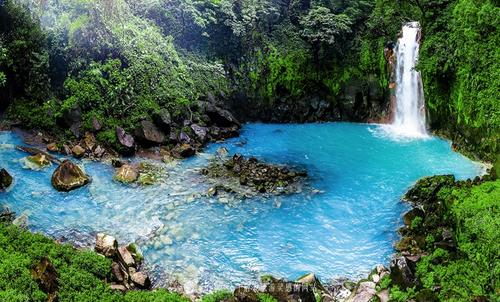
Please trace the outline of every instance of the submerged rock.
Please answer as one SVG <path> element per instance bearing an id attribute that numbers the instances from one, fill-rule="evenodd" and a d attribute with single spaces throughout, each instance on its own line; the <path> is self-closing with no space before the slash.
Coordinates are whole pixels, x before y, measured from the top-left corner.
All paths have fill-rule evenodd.
<path id="1" fill-rule="evenodd" d="M 138 179 L 139 175 L 138 169 L 137 168 L 133 166 L 128 164 L 125 164 L 117 168 L 114 178 L 116 180 L 125 183 L 130 183 L 134 182 Z"/>
<path id="2" fill-rule="evenodd" d="M 89 183 L 90 179 L 82 170 L 79 166 L 68 160 L 64 160 L 54 172 L 51 180 L 52 184 L 56 190 L 63 191 L 70 191 L 85 185 Z"/>
<path id="3" fill-rule="evenodd" d="M 25 162 L 24 163 L 26 168 L 33 170 L 40 170 L 46 167 L 51 165 L 51 163 L 44 154 L 38 153 L 39 154 L 32 155 L 25 158 Z"/>
<path id="4" fill-rule="evenodd" d="M 262 193 L 280 194 L 285 193 L 291 193 L 300 191 L 300 188 L 296 186 L 301 180 L 307 176 L 307 172 L 303 171 L 292 171 L 287 167 L 269 164 L 259 161 L 251 156 L 248 160 L 239 154 L 235 154 L 232 158 L 225 160 L 215 160 L 206 168 L 201 171 L 210 178 L 218 180 L 225 185 L 220 184 L 218 185 L 228 188 L 229 185 L 234 186 L 235 184 L 239 186 L 248 187 L 255 191 Z M 238 191 L 237 188 L 231 187 L 231 191 Z"/>
<path id="5" fill-rule="evenodd" d="M 12 184 L 13 180 L 12 176 L 6 170 L 2 168 L 1 170 L 0 168 L 0 191 L 2 191 L 6 189 Z"/>

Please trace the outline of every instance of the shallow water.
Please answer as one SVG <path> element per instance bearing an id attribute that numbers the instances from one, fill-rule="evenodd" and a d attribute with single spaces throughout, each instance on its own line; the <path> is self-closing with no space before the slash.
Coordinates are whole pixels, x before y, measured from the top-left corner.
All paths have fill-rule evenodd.
<path id="1" fill-rule="evenodd" d="M 400 202 L 400 196 L 421 176 L 453 173 L 459 178 L 474 177 L 482 172 L 482 166 L 452 151 L 449 142 L 436 138 L 421 140 L 393 140 L 376 125 L 341 123 L 326 124 L 286 125 L 251 124 L 244 126 L 241 137 L 209 146 L 206 152 L 176 165 L 167 165 L 163 182 L 149 187 L 128 187 L 112 180 L 113 168 L 105 164 L 83 161 L 82 165 L 94 180 L 88 186 L 69 193 L 58 193 L 51 187 L 50 178 L 55 166 L 42 171 L 27 170 L 19 160 L 27 155 L 14 149 L 13 145 L 22 143 L 20 138 L 9 132 L 0 132 L 0 166 L 6 167 L 16 180 L 8 193 L 0 193 L 0 203 L 7 205 L 18 214 L 24 213 L 28 216 L 30 229 L 56 237 L 103 231 L 116 236 L 120 242 L 137 242 L 151 267 L 157 272 L 164 272 L 169 279 L 178 279 L 189 292 L 254 284 L 260 275 L 267 274 L 289 278 L 295 278 L 307 272 L 314 272 L 324 281 L 341 276 L 359 277 L 379 263 L 387 264 L 397 238 L 396 229 L 401 223 L 401 215 L 408 206 Z M 238 152 L 276 163 L 283 163 L 306 168 L 311 176 L 310 185 L 324 193 L 313 194 L 308 190 L 296 195 L 238 201 L 204 197 L 209 186 L 198 171 L 219 146 L 226 146 L 231 153 Z"/>

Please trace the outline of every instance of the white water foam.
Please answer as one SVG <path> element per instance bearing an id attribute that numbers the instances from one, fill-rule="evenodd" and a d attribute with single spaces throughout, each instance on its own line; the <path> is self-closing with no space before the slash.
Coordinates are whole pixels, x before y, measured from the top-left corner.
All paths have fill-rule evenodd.
<path id="1" fill-rule="evenodd" d="M 403 26 L 402 35 L 398 42 L 396 50 L 397 57 L 396 68 L 396 106 L 394 114 L 394 120 L 392 124 L 383 126 L 382 129 L 391 137 L 399 140 L 428 138 L 426 127 L 426 113 L 422 82 L 420 72 L 414 68 L 418 61 L 420 36 L 420 24 L 417 22 L 410 22 Z"/>

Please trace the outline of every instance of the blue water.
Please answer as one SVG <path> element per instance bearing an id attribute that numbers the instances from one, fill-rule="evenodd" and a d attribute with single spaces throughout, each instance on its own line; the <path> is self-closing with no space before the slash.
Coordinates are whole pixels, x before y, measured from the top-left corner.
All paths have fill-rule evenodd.
<path id="1" fill-rule="evenodd" d="M 400 196 L 419 178 L 428 175 L 453 173 L 459 178 L 470 178 L 482 173 L 482 166 L 452 151 L 449 142 L 436 138 L 420 140 L 394 140 L 378 126 L 346 123 L 329 123 L 325 124 L 285 125 L 251 124 L 244 126 L 241 137 L 209 146 L 204 153 L 185 161 L 165 165 L 164 179 L 158 184 L 148 187 L 125 186 L 112 180 L 113 168 L 108 165 L 86 161 L 80 162 L 93 180 L 90 185 L 69 193 L 56 192 L 51 186 L 50 179 L 54 166 L 42 171 L 27 170 L 19 160 L 27 155 L 14 149 L 12 145 L 21 144 L 20 138 L 9 132 L 0 132 L 0 166 L 6 167 L 16 180 L 9 193 L 0 193 L 0 201 L 19 214 L 27 214 L 30 228 L 55 237 L 70 236 L 76 231 L 83 233 L 106 232 L 116 236 L 120 242 L 137 242 L 148 262 L 148 266 L 166 277 L 167 281 L 178 280 L 190 292 L 232 287 L 242 284 L 255 284 L 259 275 L 268 274 L 289 278 L 295 278 L 305 273 L 314 272 L 324 281 L 341 276 L 360 277 L 379 263 L 387 264 L 393 251 L 393 245 L 397 238 L 396 230 L 401 223 L 401 215 L 408 206 L 400 201 Z M 204 182 L 199 170 L 221 145 L 232 152 L 238 152 L 276 163 L 284 163 L 307 169 L 311 177 L 310 185 L 319 191 L 305 190 L 297 195 L 241 200 L 232 199 L 228 196 L 209 198 L 204 195 L 211 184 Z"/>

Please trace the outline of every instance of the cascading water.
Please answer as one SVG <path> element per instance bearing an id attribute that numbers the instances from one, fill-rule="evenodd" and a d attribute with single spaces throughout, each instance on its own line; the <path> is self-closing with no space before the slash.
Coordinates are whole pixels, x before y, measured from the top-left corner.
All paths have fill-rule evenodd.
<path id="1" fill-rule="evenodd" d="M 398 136 L 414 138 L 427 137 L 425 104 L 423 92 L 423 88 L 420 73 L 414 68 L 418 61 L 420 36 L 420 24 L 417 22 L 410 22 L 403 26 L 402 35 L 398 41 L 396 52 L 396 105 L 393 122 L 390 128 L 393 133 Z"/>

